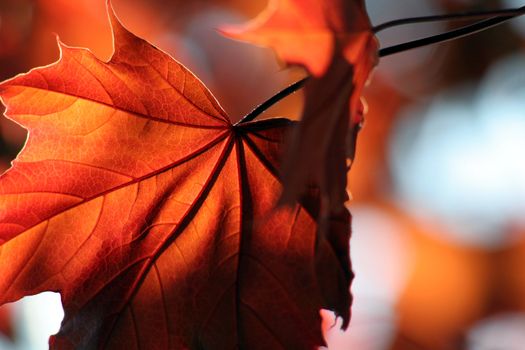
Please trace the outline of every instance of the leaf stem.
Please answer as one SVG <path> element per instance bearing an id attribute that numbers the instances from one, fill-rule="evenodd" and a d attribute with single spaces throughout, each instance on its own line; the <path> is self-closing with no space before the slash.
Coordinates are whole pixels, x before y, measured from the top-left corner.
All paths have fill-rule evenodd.
<path id="1" fill-rule="evenodd" d="M 456 21 L 473 20 L 484 19 L 493 17 L 512 16 L 518 16 L 525 13 L 525 6 L 515 9 L 507 9 L 487 11 L 480 11 L 459 13 L 451 14 L 415 17 L 394 20 L 383 23 L 372 28 L 372 32 L 376 33 L 394 27 L 403 25 L 434 22 L 441 21 Z"/>
<path id="2" fill-rule="evenodd" d="M 289 86 L 258 106 L 252 111 L 241 119 L 236 125 L 249 122 L 254 120 L 258 116 L 276 103 L 295 92 L 302 88 L 306 82 L 310 77 L 306 77 Z"/>
<path id="3" fill-rule="evenodd" d="M 525 14 L 525 10 L 518 14 L 496 17 L 474 23 L 470 25 L 464 26 L 454 30 L 440 34 L 419 39 L 385 48 L 379 50 L 379 57 L 385 57 L 394 54 L 429 45 L 448 41 L 456 39 L 476 33 L 500 24 L 518 16 Z M 520 8 L 525 9 L 525 7 Z"/>
<path id="4" fill-rule="evenodd" d="M 450 19 L 463 19 L 482 18 L 488 16 L 493 18 L 487 19 L 440 34 L 419 39 L 388 47 L 379 50 L 378 57 L 384 57 L 417 48 L 456 39 L 473 34 L 503 23 L 511 19 L 525 14 L 525 6 L 517 9 L 463 14 L 455 14 L 439 16 L 431 16 L 402 19 L 385 23 L 373 28 L 376 33 L 381 30 L 398 25 Z M 234 125 L 246 123 L 252 121 L 266 110 L 278 102 L 302 88 L 311 77 L 307 76 L 289 86 L 258 106 Z"/>

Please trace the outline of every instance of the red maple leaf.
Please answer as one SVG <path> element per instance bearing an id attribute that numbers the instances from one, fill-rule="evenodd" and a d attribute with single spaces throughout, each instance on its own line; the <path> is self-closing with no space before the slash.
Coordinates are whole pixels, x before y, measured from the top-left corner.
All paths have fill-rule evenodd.
<path id="1" fill-rule="evenodd" d="M 306 99 L 302 120 L 296 131 L 283 169 L 284 185 L 283 202 L 293 203 L 305 189 L 307 184 L 312 181 L 320 185 L 325 204 L 325 213 L 343 211 L 346 198 L 346 171 L 354 158 L 357 134 L 363 121 L 364 108 L 361 99 L 362 91 L 371 71 L 376 64 L 378 44 L 373 33 L 363 0 L 271 0 L 267 8 L 256 18 L 242 27 L 224 28 L 223 32 L 230 37 L 273 48 L 279 57 L 288 64 L 304 66 L 313 76 L 306 86 Z"/>
<path id="2" fill-rule="evenodd" d="M 283 118 L 233 125 L 212 95 L 196 77 L 169 56 L 126 30 L 111 12 L 115 50 L 110 62 L 101 62 L 87 50 L 61 45 L 61 59 L 52 65 L 36 69 L 0 84 L 0 95 L 7 108 L 6 115 L 29 130 L 29 140 L 9 171 L 0 177 L 0 304 L 45 291 L 60 292 L 66 314 L 59 333 L 50 340 L 51 349 L 214 349 L 235 348 L 260 349 L 311 349 L 323 343 L 319 309 L 333 309 L 348 325 L 350 298 L 348 289 L 352 276 L 348 258 L 349 215 L 346 211 L 330 218 L 330 230 L 320 236 L 316 223 L 320 202 L 316 188 L 292 207 L 274 209 L 282 187 L 277 174 L 285 135 L 294 124 Z"/>

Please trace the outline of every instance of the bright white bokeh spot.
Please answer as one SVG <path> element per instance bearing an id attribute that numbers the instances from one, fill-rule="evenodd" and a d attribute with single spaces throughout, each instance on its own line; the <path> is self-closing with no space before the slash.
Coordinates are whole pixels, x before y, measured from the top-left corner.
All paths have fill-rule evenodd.
<path id="1" fill-rule="evenodd" d="M 48 340 L 51 335 L 55 334 L 59 331 L 61 322 L 64 315 L 59 293 L 46 292 L 33 296 L 24 298 L 21 302 L 21 308 L 22 318 L 26 320 L 25 325 L 28 343 L 32 345 L 28 348 L 36 350 L 41 349 L 48 349 Z"/>
<path id="2" fill-rule="evenodd" d="M 505 314 L 492 317 L 481 321 L 470 330 L 467 338 L 468 350 L 493 350 L 497 349 L 512 350 L 523 350 L 525 346 L 525 314 L 519 314 Z"/>
<path id="3" fill-rule="evenodd" d="M 525 36 L 525 18 L 522 16 L 519 17 L 511 20 L 510 22 L 512 26 L 521 36 Z M 525 4 L 522 0 L 503 0 L 502 3 L 502 7 L 505 8 L 518 8 L 524 6 Z"/>
<path id="4" fill-rule="evenodd" d="M 506 231 L 507 226 L 523 224 L 525 207 L 525 163 L 522 158 L 525 144 L 525 57 L 521 56 L 509 58 L 494 66 L 477 91 L 473 91 L 469 86 L 447 92 L 436 98 L 427 106 L 407 112 L 398 125 L 391 148 L 391 162 L 398 192 L 412 211 L 421 214 L 431 212 L 437 214 L 450 229 L 448 234 L 453 234 L 452 238 L 463 243 L 490 246 L 507 243 Z"/>
<path id="5" fill-rule="evenodd" d="M 326 337 L 329 350 L 341 350 L 356 349 L 379 350 L 387 349 L 392 340 L 396 330 L 395 304 L 407 282 L 413 260 L 413 252 L 411 242 L 404 230 L 390 215 L 378 208 L 369 206 L 351 205 L 351 210 L 353 217 L 353 230 L 351 242 L 351 259 L 356 276 L 352 285 L 352 292 L 354 299 L 352 310 L 352 320 L 349 328 L 346 332 L 340 331 L 342 320 L 335 321 L 333 313 L 326 311 L 322 313 L 324 322 L 334 326 L 328 330 Z"/>
<path id="6" fill-rule="evenodd" d="M 16 331 L 15 345 L 0 337 L 0 350 L 46 350 L 49 348 L 48 341 L 50 336 L 57 333 L 59 330 L 64 314 L 59 293 L 46 292 L 34 296 L 26 297 L 19 301 L 13 304 L 13 315 Z"/>
<path id="7" fill-rule="evenodd" d="M 403 227 L 388 213 L 376 207 L 360 205 L 351 205 L 350 210 L 352 214 L 352 238 L 350 244 L 350 251 L 353 268 L 356 274 L 352 290 L 356 297 L 361 296 L 375 302 L 379 300 L 393 304 L 397 301 L 399 296 L 406 284 L 413 259 L 411 243 Z"/>

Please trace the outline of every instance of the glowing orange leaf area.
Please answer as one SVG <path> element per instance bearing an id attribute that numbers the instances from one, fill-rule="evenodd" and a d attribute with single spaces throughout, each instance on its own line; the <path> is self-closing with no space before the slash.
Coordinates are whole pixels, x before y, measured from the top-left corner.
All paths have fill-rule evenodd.
<path id="1" fill-rule="evenodd" d="M 300 125 L 296 131 L 284 164 L 283 176 L 285 187 L 283 201 L 289 203 L 301 196 L 310 181 L 319 184 L 325 205 L 332 212 L 345 210 L 346 171 L 354 160 L 357 134 L 363 121 L 364 108 L 361 98 L 364 87 L 378 59 L 378 43 L 373 33 L 363 0 L 271 0 L 265 10 L 256 18 L 240 27 L 224 28 L 224 33 L 231 37 L 272 48 L 286 64 L 303 66 L 312 76 L 305 89 L 306 100 Z"/>
<path id="2" fill-rule="evenodd" d="M 256 44 L 273 48 L 281 59 L 289 64 L 296 64 L 304 66 L 310 73 L 317 77 L 324 75 L 337 52 L 341 53 L 350 64 L 367 61 L 375 61 L 377 57 L 377 43 L 372 32 L 372 27 L 365 8 L 364 0 L 270 0 L 267 8 L 254 19 L 242 26 L 232 27 L 225 27 L 221 30 L 228 36 Z"/>
<path id="3" fill-rule="evenodd" d="M 290 207 L 274 209 L 282 187 L 277 175 L 285 136 L 295 124 L 283 118 L 233 125 L 206 87 L 183 66 L 158 49 L 127 31 L 109 10 L 114 33 L 114 54 L 109 62 L 102 62 L 87 50 L 60 45 L 61 57 L 57 63 L 36 69 L 0 84 L 0 95 L 7 108 L 6 115 L 29 130 L 28 142 L 9 170 L 0 179 L 0 305 L 43 291 L 60 291 L 66 315 L 59 333 L 50 340 L 51 349 L 312 349 L 323 343 L 320 308 L 334 310 L 348 325 L 350 298 L 348 290 L 352 277 L 348 255 L 349 215 L 346 211 L 330 218 L 328 233 L 318 235 L 316 219 L 319 215 L 319 191 L 313 188 L 302 201 Z"/>

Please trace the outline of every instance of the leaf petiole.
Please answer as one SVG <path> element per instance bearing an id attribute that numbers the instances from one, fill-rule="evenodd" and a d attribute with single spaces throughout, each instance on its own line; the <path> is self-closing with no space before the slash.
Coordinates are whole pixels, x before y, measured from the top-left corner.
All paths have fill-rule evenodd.
<path id="1" fill-rule="evenodd" d="M 455 14 L 439 16 L 431 16 L 402 19 L 385 23 L 373 28 L 376 33 L 381 30 L 397 25 L 412 23 L 417 23 L 449 19 L 465 19 L 478 17 L 482 18 L 488 16 L 493 18 L 487 19 L 440 34 L 423 38 L 392 46 L 380 49 L 378 53 L 378 57 L 384 57 L 410 50 L 438 43 L 449 41 L 473 34 L 503 23 L 514 18 L 525 14 L 525 6 L 517 9 L 463 14 Z M 278 102 L 302 88 L 310 77 L 305 77 L 282 90 L 258 106 L 252 111 L 240 120 L 236 125 L 242 124 L 252 121 L 266 110 Z"/>
<path id="2" fill-rule="evenodd" d="M 481 21 L 440 34 L 423 38 L 385 48 L 379 50 L 379 57 L 383 57 L 417 48 L 448 41 L 474 34 L 505 22 L 518 16 L 525 14 L 525 7 L 521 7 L 522 11 L 517 14 L 504 16 L 496 17 Z"/>
<path id="3" fill-rule="evenodd" d="M 306 82 L 310 77 L 306 77 L 292 84 L 261 104 L 259 105 L 253 110 L 241 119 L 236 125 L 249 122 L 254 120 L 258 116 L 266 110 L 278 102 L 286 97 L 302 88 Z"/>

